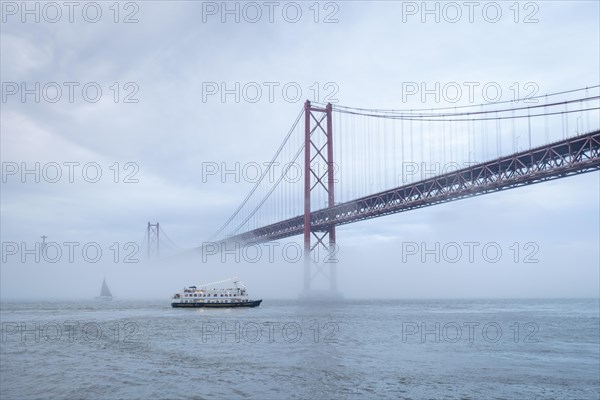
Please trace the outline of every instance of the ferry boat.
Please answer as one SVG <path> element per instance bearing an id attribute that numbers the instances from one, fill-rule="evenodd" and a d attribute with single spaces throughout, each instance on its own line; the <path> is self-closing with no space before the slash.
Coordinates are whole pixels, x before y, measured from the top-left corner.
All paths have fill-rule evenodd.
<path id="1" fill-rule="evenodd" d="M 174 294 L 171 300 L 171 307 L 206 308 L 220 308 L 243 307 L 256 307 L 260 305 L 263 300 L 253 300 L 248 297 L 246 286 L 236 278 L 232 278 L 226 280 L 195 286 L 186 287 L 181 291 Z M 229 287 L 213 287 L 226 282 L 230 282 L 234 285 L 229 284 Z"/>

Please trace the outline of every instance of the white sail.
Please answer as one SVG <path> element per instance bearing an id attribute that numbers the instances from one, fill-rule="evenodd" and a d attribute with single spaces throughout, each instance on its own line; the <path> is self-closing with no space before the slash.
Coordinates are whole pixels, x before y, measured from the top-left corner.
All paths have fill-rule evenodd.
<path id="1" fill-rule="evenodd" d="M 105 278 L 104 278 L 101 290 L 100 297 L 112 297 L 112 295 L 106 283 L 106 282 Z"/>

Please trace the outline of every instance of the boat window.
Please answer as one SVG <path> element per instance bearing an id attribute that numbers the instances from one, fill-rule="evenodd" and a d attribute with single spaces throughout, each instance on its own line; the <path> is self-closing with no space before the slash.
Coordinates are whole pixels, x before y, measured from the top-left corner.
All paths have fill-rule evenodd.
<path id="1" fill-rule="evenodd" d="M 214 294 L 214 297 L 217 297 L 217 294 Z"/>

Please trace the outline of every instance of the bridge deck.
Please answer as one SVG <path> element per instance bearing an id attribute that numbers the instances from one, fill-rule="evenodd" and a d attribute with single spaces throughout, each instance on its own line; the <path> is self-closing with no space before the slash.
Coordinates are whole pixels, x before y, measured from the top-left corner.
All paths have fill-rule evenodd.
<path id="1" fill-rule="evenodd" d="M 600 170 L 600 131 L 595 131 L 563 140 L 440 175 L 364 197 L 329 208 L 318 210 L 311 213 L 311 226 L 318 230 L 324 230 L 333 225 L 341 225 L 368 219 L 474 196 L 541 182 L 577 174 Z M 270 241 L 303 234 L 304 222 L 302 215 L 230 237 L 227 242 L 249 243 Z"/>

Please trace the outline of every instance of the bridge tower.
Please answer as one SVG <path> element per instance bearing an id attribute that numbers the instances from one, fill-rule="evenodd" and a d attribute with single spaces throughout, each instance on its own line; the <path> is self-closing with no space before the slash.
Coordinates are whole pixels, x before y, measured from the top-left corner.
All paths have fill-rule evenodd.
<path id="1" fill-rule="evenodd" d="M 148 260 L 155 257 L 158 258 L 159 256 L 159 223 L 152 224 L 148 221 L 147 230 L 147 256 Z"/>
<path id="2" fill-rule="evenodd" d="M 304 176 L 304 297 L 326 296 L 331 297 L 340 297 L 337 287 L 337 273 L 335 261 L 336 238 L 335 224 L 323 230 L 312 229 L 311 222 L 311 193 L 327 195 L 326 206 L 329 208 L 334 207 L 334 178 L 332 112 L 332 106 L 329 102 L 325 108 L 312 106 L 308 100 L 304 104 L 305 121 Z M 328 291 L 317 292 L 311 288 L 313 280 L 321 274 L 328 282 Z M 325 266 L 329 264 L 329 269 L 325 272 Z M 326 250 L 325 254 L 320 250 Z"/>

